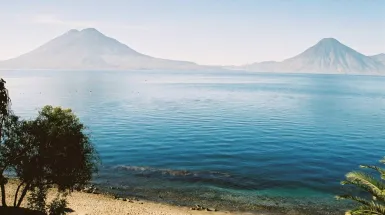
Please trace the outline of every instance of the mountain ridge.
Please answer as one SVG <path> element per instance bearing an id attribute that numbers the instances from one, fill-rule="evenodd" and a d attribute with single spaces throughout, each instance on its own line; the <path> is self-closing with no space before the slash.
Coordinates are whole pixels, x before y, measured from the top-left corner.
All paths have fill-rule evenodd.
<path id="1" fill-rule="evenodd" d="M 385 64 L 385 53 L 381 53 L 379 54 L 370 56 L 370 57 L 379 62 Z"/>

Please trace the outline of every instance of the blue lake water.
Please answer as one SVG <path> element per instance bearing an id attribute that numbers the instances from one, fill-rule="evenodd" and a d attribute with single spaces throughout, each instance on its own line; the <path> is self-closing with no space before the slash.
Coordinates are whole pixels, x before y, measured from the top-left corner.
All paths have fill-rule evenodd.
<path id="1" fill-rule="evenodd" d="M 35 116 L 39 108 L 47 104 L 71 108 L 88 127 L 101 158 L 103 166 L 95 180 L 101 184 L 120 187 L 120 192 L 155 200 L 161 200 L 187 205 L 199 202 L 227 208 L 253 210 L 263 207 L 307 208 L 319 207 L 320 214 L 342 208 L 334 201 L 333 196 L 344 192 L 339 183 L 347 172 L 357 168 L 360 163 L 374 164 L 385 155 L 385 77 L 333 75 L 272 74 L 221 71 L 213 72 L 142 71 L 121 72 L 86 71 L 1 71 L 0 76 L 6 80 L 10 92 L 15 113 L 26 118 Z"/>

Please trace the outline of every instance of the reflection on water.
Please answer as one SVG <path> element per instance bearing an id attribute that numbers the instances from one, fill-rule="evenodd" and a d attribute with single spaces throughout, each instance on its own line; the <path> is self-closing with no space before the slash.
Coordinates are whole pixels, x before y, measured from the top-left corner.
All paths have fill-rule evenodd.
<path id="1" fill-rule="evenodd" d="M 176 201 L 180 204 L 200 202 L 239 209 L 254 209 L 258 207 L 280 207 L 299 206 L 316 211 L 313 207 L 319 206 L 317 211 L 336 211 L 339 207 L 332 197 L 342 191 L 339 182 L 347 171 L 357 168 L 360 163 L 374 164 L 384 155 L 385 91 L 384 77 L 326 75 L 301 75 L 261 74 L 225 71 L 193 73 L 170 71 L 107 72 L 87 71 L 1 71 L 0 75 L 6 79 L 11 95 L 15 112 L 25 117 L 34 117 L 38 108 L 47 104 L 58 105 L 72 108 L 88 126 L 103 162 L 103 166 L 97 179 L 98 183 L 121 187 L 124 192 L 158 200 L 160 194 L 163 200 Z"/>

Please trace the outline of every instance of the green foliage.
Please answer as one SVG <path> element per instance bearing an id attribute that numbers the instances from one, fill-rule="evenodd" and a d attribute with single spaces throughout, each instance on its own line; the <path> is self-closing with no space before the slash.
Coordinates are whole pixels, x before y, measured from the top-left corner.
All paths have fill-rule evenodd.
<path id="1" fill-rule="evenodd" d="M 37 186 L 39 187 L 34 187 L 31 191 L 31 193 L 29 197 L 28 198 L 28 208 L 29 208 L 33 210 L 44 212 L 46 211 L 46 206 L 47 188 L 44 186 Z"/>
<path id="2" fill-rule="evenodd" d="M 0 79 L 0 184 L 2 200 L 2 206 L 6 206 L 5 191 L 5 186 L 7 179 L 4 175 L 4 171 L 11 171 L 15 173 L 20 182 L 16 191 L 14 201 L 14 207 L 19 207 L 29 190 L 31 193 L 28 200 L 29 207 L 35 210 L 45 212 L 46 208 L 46 197 L 48 188 L 55 186 L 61 194 L 67 191 L 71 191 L 76 187 L 83 187 L 91 180 L 93 173 L 97 172 L 98 157 L 85 127 L 70 109 L 63 109 L 59 107 L 46 106 L 41 109 L 36 119 L 27 121 L 21 120 L 17 116 L 13 115 L 10 108 L 11 102 L 3 79 Z M 50 207 L 50 214 L 64 214 L 64 209 L 66 205 L 66 199 L 57 197 Z"/>
<path id="3" fill-rule="evenodd" d="M 51 203 L 48 207 L 49 213 L 47 214 L 52 215 L 64 215 L 66 214 L 66 210 L 68 203 L 66 199 L 58 195 Z"/>
<path id="4" fill-rule="evenodd" d="M 335 197 L 338 199 L 346 199 L 354 201 L 360 204 L 359 207 L 347 212 L 347 214 L 356 215 L 385 215 L 385 170 L 380 167 L 376 166 L 361 165 L 360 168 L 372 170 L 378 173 L 380 177 L 377 178 L 373 176 L 363 172 L 351 172 L 346 175 L 346 180 L 341 182 L 342 185 L 352 185 L 360 190 L 365 192 L 370 198 L 364 198 L 351 195 L 343 195 Z M 385 159 L 380 161 L 380 163 L 385 164 Z"/>
<path id="5" fill-rule="evenodd" d="M 79 120 L 70 109 L 63 109 L 59 107 L 45 106 L 39 113 L 38 117 L 35 120 L 23 123 L 22 133 L 23 138 L 22 142 L 24 147 L 29 149 L 13 166 L 18 177 L 24 181 L 34 184 L 41 183 L 49 185 L 56 185 L 60 191 L 71 189 L 75 186 L 82 186 L 88 183 L 91 179 L 93 173 L 97 171 L 97 156 L 92 144 L 83 124 Z"/>
<path id="6" fill-rule="evenodd" d="M 11 104 L 11 100 L 9 96 L 7 88 L 6 89 L 5 84 L 6 82 L 2 79 L 0 79 L 0 121 L 3 121 L 5 117 L 9 115 L 11 112 L 10 106 Z"/>
<path id="7" fill-rule="evenodd" d="M 85 127 L 74 114 L 70 109 L 63 109 L 59 107 L 44 106 L 35 120 L 28 121 L 22 120 L 15 116 L 9 116 L 5 122 L 3 140 L 0 146 L 0 163 L 5 169 L 13 171 L 20 181 L 22 189 L 16 191 L 16 196 L 20 199 L 14 201 L 14 206 L 19 208 L 28 190 L 34 191 L 30 199 L 34 201 L 30 205 L 40 210 L 42 206 L 36 203 L 37 200 L 46 200 L 41 198 L 43 189 L 53 186 L 57 187 L 60 192 L 71 190 L 76 187 L 81 187 L 86 185 L 91 180 L 93 173 L 97 172 L 98 157 Z"/>
<path id="8" fill-rule="evenodd" d="M 10 99 L 8 91 L 5 85 L 6 82 L 2 79 L 0 79 L 0 145 L 3 138 L 3 127 L 4 122 L 12 112 L 10 107 L 11 105 L 11 99 Z M 2 205 L 6 207 L 5 189 L 5 185 L 8 181 L 6 177 L 5 178 L 3 174 L 6 168 L 5 164 L 4 163 L 0 163 L 0 186 L 1 194 L 2 200 L 1 198 Z M 0 158 L 1 160 L 1 156 L 0 154 Z"/>
<path id="9" fill-rule="evenodd" d="M 60 190 L 72 189 L 76 185 L 86 185 L 91 179 L 93 173 L 97 171 L 97 160 L 96 152 L 91 143 L 85 127 L 73 113 L 70 109 L 63 109 L 59 107 L 46 106 L 40 111 L 36 120 L 32 122 L 31 131 L 37 145 L 39 146 L 37 156 L 41 159 L 38 159 L 38 172 L 41 172 L 47 183 L 57 185 Z"/>

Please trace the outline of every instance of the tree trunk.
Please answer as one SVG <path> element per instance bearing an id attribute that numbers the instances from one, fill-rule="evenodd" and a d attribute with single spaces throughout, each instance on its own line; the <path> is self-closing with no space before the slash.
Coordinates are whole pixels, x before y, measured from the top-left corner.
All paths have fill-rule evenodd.
<path id="1" fill-rule="evenodd" d="M 20 189 L 24 183 L 25 182 L 23 182 L 19 184 L 16 191 L 14 199 L 14 207 L 18 206 L 17 205 L 17 200 L 18 194 Z"/>
<path id="2" fill-rule="evenodd" d="M 3 168 L 1 172 L 0 170 L 0 185 L 2 200 L 1 198 L 2 205 L 3 207 L 7 207 L 6 201 L 5 190 L 5 186 L 6 180 L 4 176 L 3 177 L 3 173 L 4 169 Z M 1 120 L 0 127 L 0 143 L 1 145 L 2 133 L 2 128 L 3 120 Z"/>
<path id="3" fill-rule="evenodd" d="M 5 189 L 6 179 L 3 175 L 3 171 L 0 171 L 0 185 L 2 200 L 1 198 L 2 205 L 3 207 L 7 207 L 6 200 L 6 196 L 5 192 L 6 194 Z"/>
<path id="4" fill-rule="evenodd" d="M 17 204 L 16 207 L 20 207 L 21 204 L 23 200 L 26 195 L 28 190 L 30 187 L 30 183 L 27 183 L 23 190 L 23 191 Z"/>
<path id="5" fill-rule="evenodd" d="M 2 205 L 3 207 L 7 207 L 6 201 L 5 190 L 5 185 L 2 181 L 0 187 L 1 185 L 1 193 L 2 197 L 1 202 L 2 200 Z M 4 180 L 2 179 L 0 179 L 0 180 Z M 2 175 L 1 177 L 3 177 Z"/>

